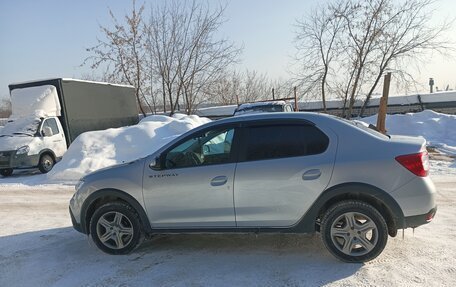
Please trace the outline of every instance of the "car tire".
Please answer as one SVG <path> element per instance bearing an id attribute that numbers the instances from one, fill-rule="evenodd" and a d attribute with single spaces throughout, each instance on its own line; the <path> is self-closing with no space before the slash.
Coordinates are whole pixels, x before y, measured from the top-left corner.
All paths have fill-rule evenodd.
<path id="1" fill-rule="evenodd" d="M 13 171 L 13 169 L 9 168 L 5 169 L 0 169 L 0 173 L 3 177 L 7 177 L 12 175 Z"/>
<path id="2" fill-rule="evenodd" d="M 142 229 L 138 214 L 136 212 L 130 205 L 122 202 L 112 202 L 100 206 L 94 213 L 90 221 L 90 233 L 93 240 L 99 249 L 109 254 L 116 255 L 120 255 L 127 254 L 134 250 L 142 241 Z"/>
<path id="3" fill-rule="evenodd" d="M 360 263 L 372 260 L 378 256 L 383 250 L 387 242 L 388 234 L 388 230 L 386 222 L 382 215 L 372 206 L 362 201 L 348 200 L 336 204 L 330 207 L 324 215 L 321 221 L 321 238 L 326 248 L 337 258 L 345 262 Z"/>
<path id="4" fill-rule="evenodd" d="M 55 163 L 55 161 L 53 157 L 49 154 L 46 153 L 46 154 L 41 155 L 40 159 L 39 160 L 38 167 L 41 173 L 48 173 L 53 167 Z"/>

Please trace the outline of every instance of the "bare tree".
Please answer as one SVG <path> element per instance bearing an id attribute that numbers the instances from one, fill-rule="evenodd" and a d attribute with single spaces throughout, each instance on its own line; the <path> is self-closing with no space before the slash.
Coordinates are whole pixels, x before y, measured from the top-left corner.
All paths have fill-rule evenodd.
<path id="1" fill-rule="evenodd" d="M 255 70 L 246 70 L 241 73 L 237 71 L 226 72 L 214 82 L 210 85 L 206 86 L 205 92 L 210 103 L 229 104 L 240 104 L 249 102 L 253 102 L 261 100 L 267 100 L 272 99 L 272 87 L 277 89 L 276 97 L 281 92 L 284 94 L 289 92 L 284 87 L 283 83 L 277 80 L 273 81 L 265 74 L 260 73 Z"/>
<path id="2" fill-rule="evenodd" d="M 206 98 L 209 103 L 215 103 L 225 105 L 239 104 L 239 95 L 241 91 L 242 79 L 242 74 L 236 71 L 231 72 L 225 71 L 217 80 L 212 82 L 211 85 L 207 85 L 205 90 Z"/>
<path id="3" fill-rule="evenodd" d="M 362 114 L 385 71 L 397 71 L 398 76 L 410 75 L 403 61 L 414 62 L 418 61 L 423 53 L 429 51 L 447 51 L 451 46 L 440 40 L 441 36 L 451 25 L 447 22 L 436 26 L 431 24 L 431 19 L 429 10 L 433 0 L 405 0 L 401 1 L 385 0 L 336 0 L 321 7 L 306 21 L 302 22 L 297 37 L 299 43 L 305 43 L 297 46 L 299 54 L 304 56 L 307 61 L 302 66 L 303 76 L 299 79 L 307 84 L 308 89 L 303 91 L 309 93 L 318 85 L 323 103 L 326 98 L 325 87 L 333 87 L 332 91 L 344 100 L 344 112 L 348 118 L 352 116 L 355 100 L 362 94 L 366 95 L 360 114 Z"/>
<path id="4" fill-rule="evenodd" d="M 343 23 L 341 17 L 334 17 L 332 9 L 323 9 L 319 8 L 310 14 L 309 18 L 298 22 L 297 25 L 298 30 L 295 40 L 295 45 L 298 51 L 296 59 L 300 66 L 298 74 L 298 85 L 308 93 L 315 90 L 320 93 L 324 112 L 326 112 L 326 88 L 328 84 L 327 79 L 331 69 L 333 60 L 336 58 L 338 52 L 337 39 L 338 34 L 342 28 Z"/>
<path id="5" fill-rule="evenodd" d="M 129 84 L 135 87 L 135 93 L 139 108 L 145 116 L 144 103 L 151 108 L 145 96 L 146 92 L 145 65 L 146 56 L 145 45 L 145 37 L 142 30 L 143 26 L 143 18 L 144 4 L 137 8 L 134 0 L 132 0 L 132 9 L 129 14 L 124 16 L 124 21 L 118 20 L 109 8 L 109 13 L 113 23 L 114 28 L 100 26 L 103 37 L 102 39 L 97 39 L 98 44 L 86 50 L 92 54 L 84 60 L 84 64 L 90 64 L 92 69 L 104 68 L 106 77 L 109 81 L 113 82 Z"/>
<path id="6" fill-rule="evenodd" d="M 447 21 L 437 26 L 432 26 L 429 7 L 433 0 L 408 0 L 397 6 L 393 5 L 384 15 L 384 30 L 380 35 L 376 46 L 375 73 L 373 83 L 367 94 L 361 109 L 359 115 L 362 116 L 368 103 L 382 76 L 388 70 L 396 70 L 399 75 L 403 70 L 401 64 L 403 60 L 415 60 L 421 55 L 428 51 L 435 51 L 443 53 L 451 49 L 451 44 L 440 37 L 451 27 L 452 22 Z"/>
<path id="7" fill-rule="evenodd" d="M 168 99 L 171 114 L 174 113 L 182 97 L 187 112 L 191 113 L 200 99 L 204 94 L 205 87 L 218 80 L 221 74 L 232 64 L 237 62 L 241 49 L 224 39 L 216 39 L 215 34 L 223 22 L 224 7 L 220 7 L 212 11 L 209 7 L 195 1 L 190 4 L 178 1 L 166 2 L 162 5 L 152 10 L 150 20 L 147 26 L 147 46 L 149 50 L 150 63 L 161 85 L 161 91 L 164 103 Z"/>

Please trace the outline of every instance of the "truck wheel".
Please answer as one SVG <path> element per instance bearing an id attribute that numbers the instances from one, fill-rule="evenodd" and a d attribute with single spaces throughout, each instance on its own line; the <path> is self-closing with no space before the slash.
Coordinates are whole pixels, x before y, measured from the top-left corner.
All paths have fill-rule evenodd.
<path id="1" fill-rule="evenodd" d="M 7 169 L 0 169 L 0 173 L 3 177 L 7 177 L 12 175 L 13 171 L 13 169 L 9 168 Z"/>
<path id="2" fill-rule="evenodd" d="M 385 220 L 379 212 L 372 206 L 364 202 L 353 200 L 347 200 L 336 204 L 329 208 L 323 217 L 321 223 L 321 237 L 323 242 L 326 247 L 334 256 L 343 261 L 357 263 L 369 261 L 377 257 L 383 250 L 387 242 L 388 230 Z"/>
<path id="3" fill-rule="evenodd" d="M 39 161 L 38 167 L 41 173 L 48 173 L 53 167 L 55 163 L 55 161 L 53 157 L 51 155 L 47 154 L 42 154 Z"/>
<path id="4" fill-rule="evenodd" d="M 90 233 L 93 240 L 99 249 L 109 254 L 117 255 L 128 254 L 138 246 L 142 240 L 141 226 L 139 217 L 133 208 L 128 204 L 121 202 L 113 202 L 102 205 L 95 211 L 90 221 Z"/>

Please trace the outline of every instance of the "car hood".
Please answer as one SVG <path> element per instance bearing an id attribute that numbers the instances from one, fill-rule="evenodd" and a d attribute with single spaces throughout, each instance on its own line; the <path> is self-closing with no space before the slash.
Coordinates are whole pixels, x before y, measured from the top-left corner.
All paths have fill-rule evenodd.
<path id="1" fill-rule="evenodd" d="M 85 181 L 88 180 L 92 180 L 93 178 L 97 178 L 106 176 L 110 176 L 112 174 L 116 174 L 119 170 L 121 171 L 125 166 L 129 166 L 134 164 L 140 162 L 139 165 L 143 165 L 144 158 L 139 158 L 141 159 L 136 159 L 129 162 L 121 163 L 115 165 L 102 168 L 85 175 L 80 179 Z"/>
<path id="2" fill-rule="evenodd" d="M 18 135 L 16 136 L 1 136 L 0 139 L 0 151 L 7 151 L 16 150 L 21 147 L 27 145 L 29 145 L 33 139 L 33 137 L 29 136 L 22 135 Z"/>

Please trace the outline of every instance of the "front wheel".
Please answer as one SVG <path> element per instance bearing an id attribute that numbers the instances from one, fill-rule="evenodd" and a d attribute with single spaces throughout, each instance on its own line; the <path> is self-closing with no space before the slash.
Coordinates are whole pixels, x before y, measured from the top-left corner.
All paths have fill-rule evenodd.
<path id="1" fill-rule="evenodd" d="M 0 173 L 3 177 L 7 177 L 12 175 L 13 171 L 13 169 L 9 168 L 5 169 L 0 169 Z"/>
<path id="2" fill-rule="evenodd" d="M 372 206 L 364 202 L 353 200 L 347 200 L 336 204 L 329 208 L 321 220 L 321 235 L 323 242 L 326 247 L 334 256 L 343 261 L 348 262 L 364 262 L 369 261 L 377 257 L 383 250 L 387 242 L 388 230 L 385 220 L 381 214 Z"/>
<path id="3" fill-rule="evenodd" d="M 39 161 L 38 167 L 41 173 L 48 173 L 53 167 L 55 163 L 55 161 L 53 157 L 51 155 L 47 154 L 42 154 Z"/>
<path id="4" fill-rule="evenodd" d="M 90 222 L 90 234 L 97 247 L 106 253 L 115 255 L 128 254 L 139 245 L 142 237 L 141 234 L 141 226 L 139 218 L 137 214 L 132 207 L 125 203 L 119 202 L 112 202 L 103 205 L 96 210 L 93 215 Z"/>

